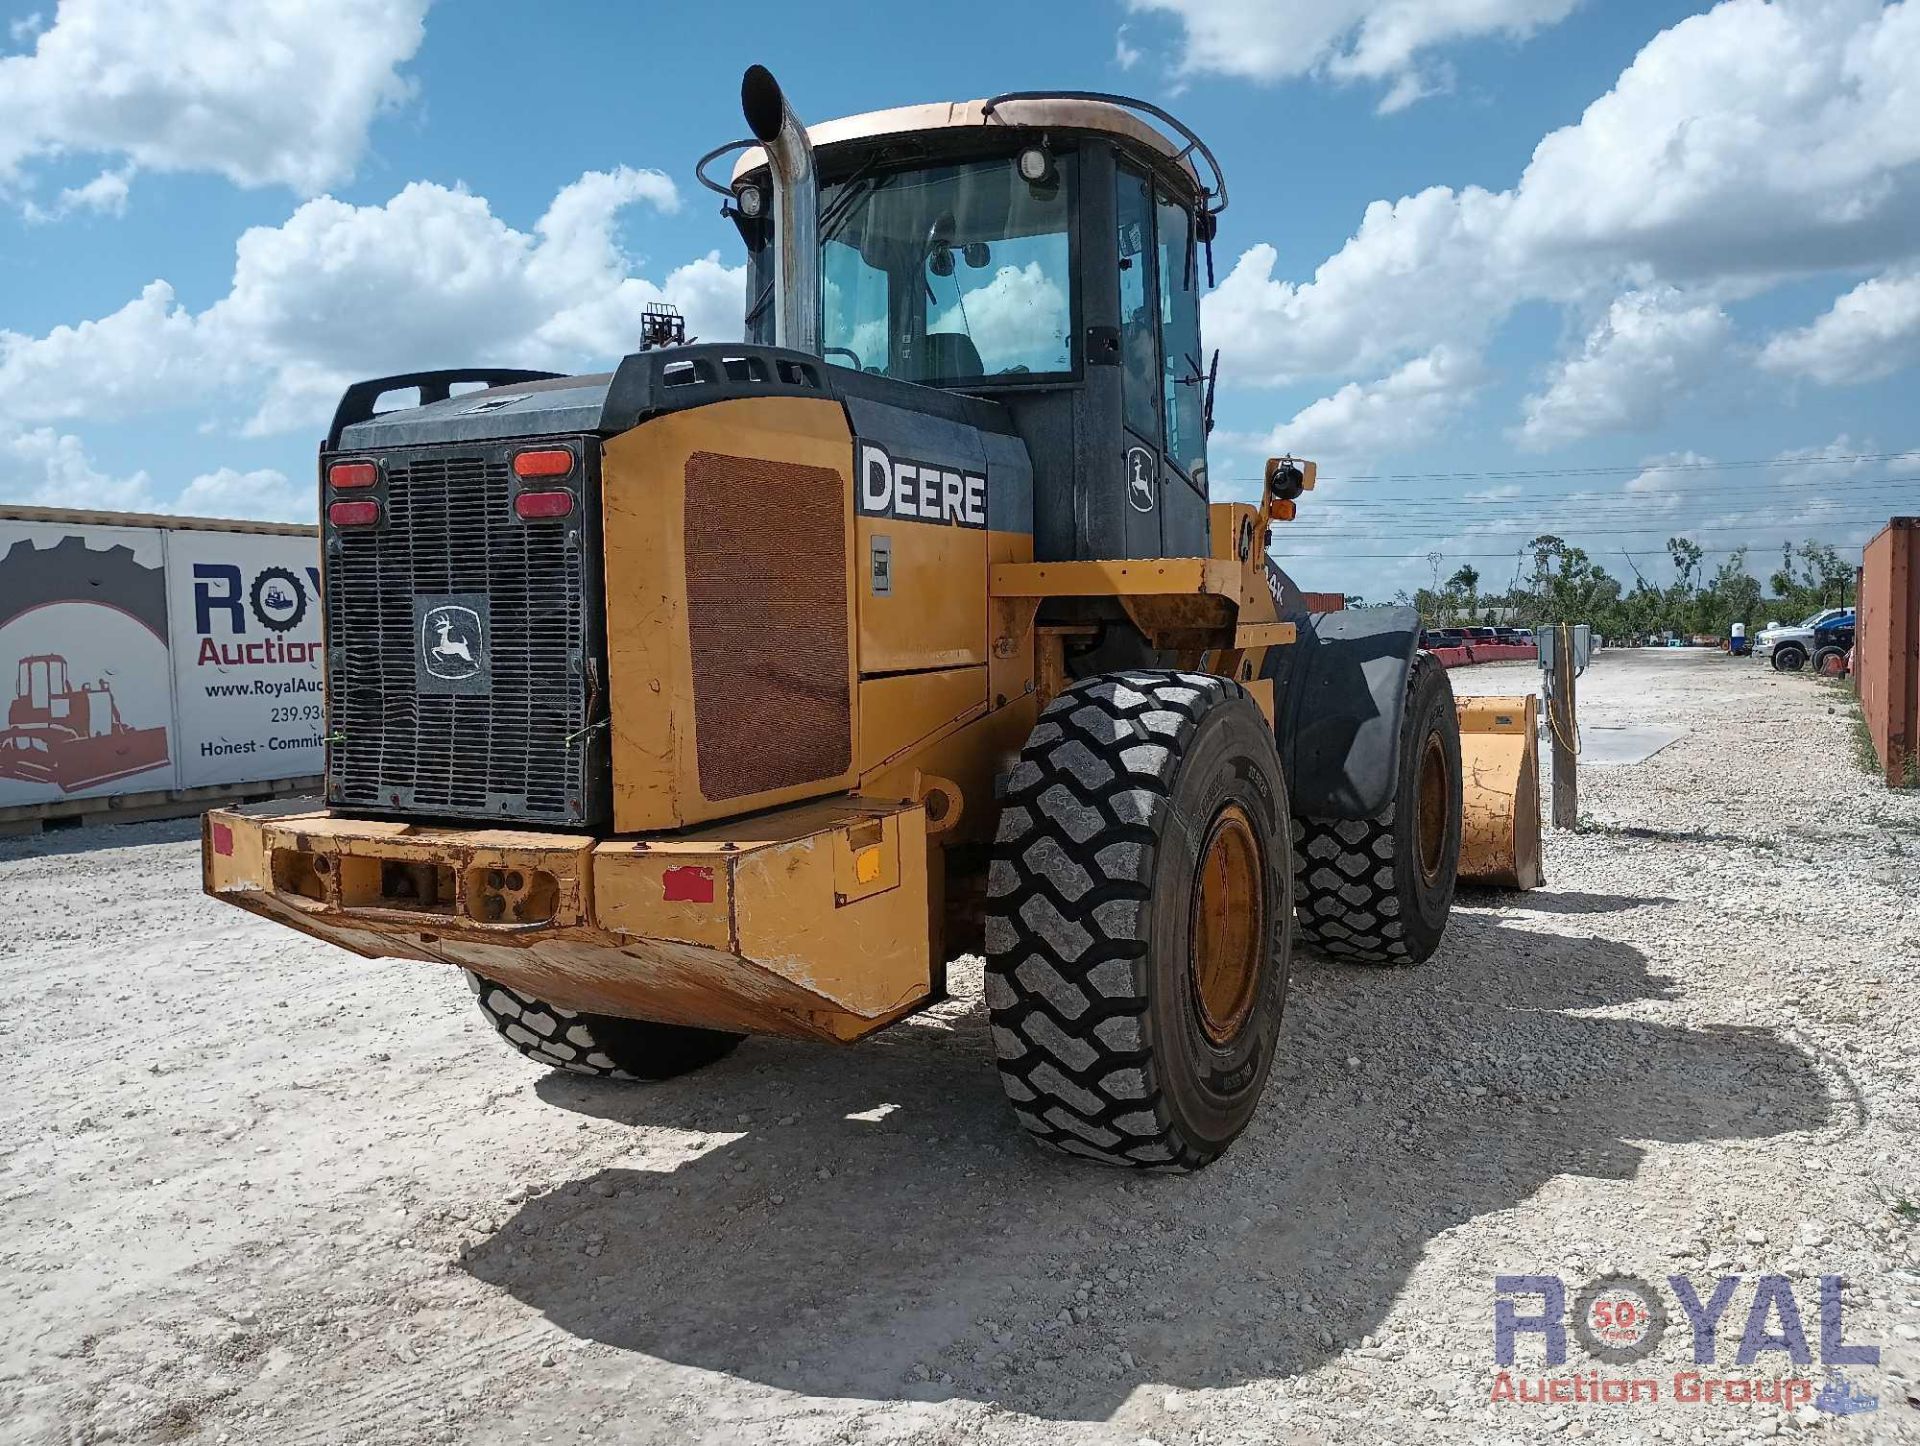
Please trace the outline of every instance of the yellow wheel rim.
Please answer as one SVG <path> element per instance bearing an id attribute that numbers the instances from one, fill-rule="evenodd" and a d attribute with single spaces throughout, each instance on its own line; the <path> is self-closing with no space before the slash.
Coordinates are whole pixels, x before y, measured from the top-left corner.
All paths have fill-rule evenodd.
<path id="1" fill-rule="evenodd" d="M 1217 1044 L 1226 1045 L 1236 1036 L 1253 1009 L 1267 924 L 1265 918 L 1264 861 L 1259 839 L 1244 808 L 1229 803 L 1216 815 L 1203 846 L 1194 889 L 1191 935 L 1193 989 L 1200 1021 L 1207 1036 Z"/>
<path id="2" fill-rule="evenodd" d="M 1429 733 L 1422 753 L 1417 788 L 1418 805 L 1416 835 L 1418 865 L 1423 879 L 1429 886 L 1436 882 L 1442 865 L 1448 820 L 1449 778 L 1445 753 L 1439 733 Z"/>

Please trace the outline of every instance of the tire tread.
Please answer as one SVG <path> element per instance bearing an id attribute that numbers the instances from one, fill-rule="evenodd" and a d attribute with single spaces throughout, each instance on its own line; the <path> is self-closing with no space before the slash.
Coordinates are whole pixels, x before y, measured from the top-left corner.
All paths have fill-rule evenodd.
<path id="1" fill-rule="evenodd" d="M 1129 1168 L 1196 1169 L 1216 1155 L 1180 1137 L 1163 1099 L 1146 1033 L 1147 918 L 1159 833 L 1182 751 L 1208 709 L 1248 696 L 1236 682 L 1216 675 L 1138 670 L 1104 674 L 1077 683 L 1049 702 L 1011 776 L 997 832 L 988 901 L 987 997 L 999 1073 L 1018 1120 L 1042 1143 L 1066 1153 Z M 1070 897 L 1060 882 L 1068 864 L 1092 886 Z"/>

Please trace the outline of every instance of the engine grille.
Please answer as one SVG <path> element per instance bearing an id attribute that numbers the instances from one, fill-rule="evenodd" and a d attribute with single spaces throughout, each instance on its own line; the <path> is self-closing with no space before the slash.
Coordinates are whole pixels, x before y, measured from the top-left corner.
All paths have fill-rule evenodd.
<path id="1" fill-rule="evenodd" d="M 520 521 L 513 512 L 512 445 L 397 449 L 384 455 L 379 526 L 327 530 L 328 798 L 335 806 L 387 813 L 577 825 L 598 823 L 606 806 L 607 742 L 599 677 L 598 452 L 592 438 L 574 438 L 585 474 L 574 516 L 559 521 Z M 463 598 L 484 622 L 485 677 L 461 691 L 432 687 L 419 668 L 425 644 L 416 599 Z"/>
<path id="2" fill-rule="evenodd" d="M 702 795 L 714 802 L 835 777 L 850 767 L 851 743 L 845 530 L 849 498 L 840 474 L 831 469 L 698 452 L 687 461 L 684 536 L 698 771 Z"/>

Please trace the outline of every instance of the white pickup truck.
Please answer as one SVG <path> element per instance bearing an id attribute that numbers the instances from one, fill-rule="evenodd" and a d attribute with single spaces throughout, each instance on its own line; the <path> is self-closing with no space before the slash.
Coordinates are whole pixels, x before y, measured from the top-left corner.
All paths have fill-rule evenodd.
<path id="1" fill-rule="evenodd" d="M 1796 671 L 1805 666 L 1816 650 L 1815 638 L 1816 630 L 1826 624 L 1853 612 L 1852 607 L 1835 607 L 1822 610 L 1797 624 L 1770 623 L 1758 634 L 1753 647 L 1754 657 L 1772 662 L 1774 668 L 1783 671 Z"/>

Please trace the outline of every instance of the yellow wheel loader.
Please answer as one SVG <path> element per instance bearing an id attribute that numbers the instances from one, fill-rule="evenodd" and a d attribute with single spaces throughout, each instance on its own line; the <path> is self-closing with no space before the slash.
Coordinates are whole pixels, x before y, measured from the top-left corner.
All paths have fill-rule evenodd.
<path id="1" fill-rule="evenodd" d="M 1269 524 L 1291 517 L 1313 466 L 1274 458 L 1258 506 L 1210 503 L 1206 461 L 1214 368 L 1202 359 L 1200 292 L 1227 189 L 1211 151 L 1159 108 L 1091 92 L 914 106 L 803 128 L 764 69 L 743 83 L 751 138 L 703 157 L 699 174 L 724 197 L 750 259 L 743 343 L 683 343 L 671 316 L 647 317 L 646 344 L 607 374 L 571 376 L 472 369 L 383 378 L 350 388 L 329 427 L 320 459 L 328 694 L 325 811 L 255 806 L 207 816 L 204 885 L 215 896 L 366 956 L 439 961 L 463 970 L 499 1033 L 531 1060 L 588 1075 L 661 1078 L 718 1058 L 747 1033 L 854 1042 L 944 997 L 945 961 L 981 950 L 997 1065 L 1018 1121 L 1057 1149 L 1128 1167 L 1198 1168 L 1221 1154 L 1248 1122 L 1269 1075 L 1297 928 L 1310 941 L 1347 960 L 1418 963 L 1436 947 L 1449 913 L 1462 830 L 1459 726 L 1444 672 L 1416 652 L 1418 621 L 1409 609 L 1312 614 L 1268 556 Z M 705 168 L 739 150 L 730 183 Z"/>

